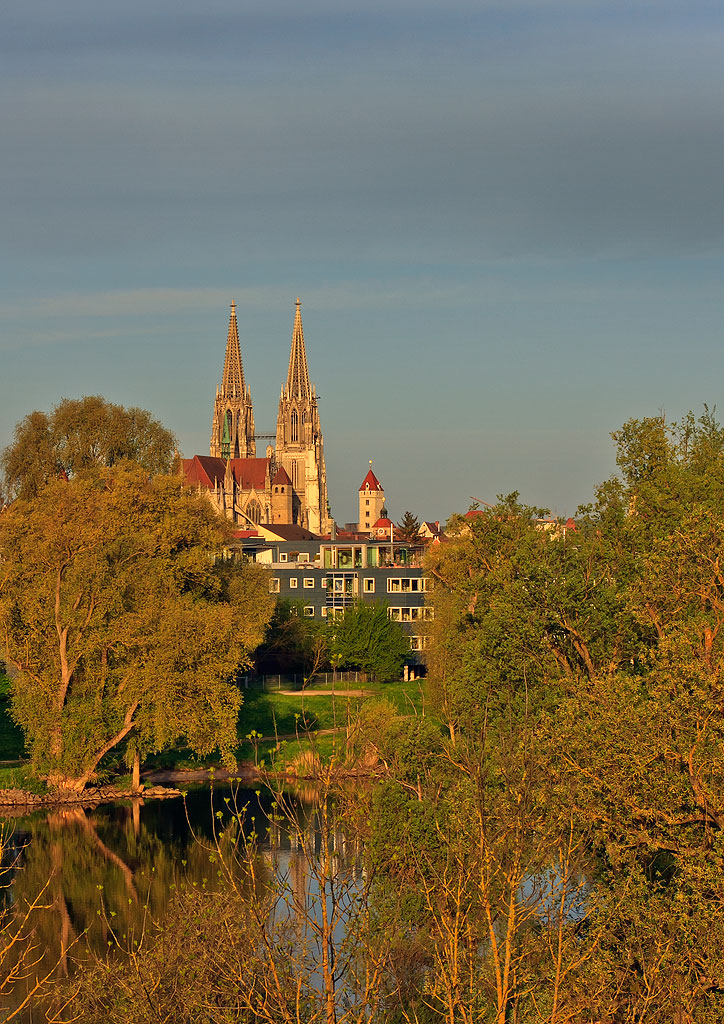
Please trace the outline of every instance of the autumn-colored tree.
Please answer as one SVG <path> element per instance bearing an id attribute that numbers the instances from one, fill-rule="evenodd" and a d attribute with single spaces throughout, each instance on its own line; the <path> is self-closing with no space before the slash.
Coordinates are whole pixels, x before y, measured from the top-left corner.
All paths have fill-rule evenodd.
<path id="1" fill-rule="evenodd" d="M 46 483 L 58 477 L 71 477 L 82 470 L 94 467 L 109 467 L 128 459 L 152 473 L 170 472 L 174 457 L 175 437 L 146 411 L 138 408 L 126 408 L 108 402 L 100 396 L 88 396 L 80 399 L 63 399 L 49 415 L 39 411 L 32 412 L 16 426 L 13 441 L 0 455 L 0 465 L 6 499 L 35 497 Z"/>
<path id="2" fill-rule="evenodd" d="M 82 791 L 105 754 L 131 735 L 143 751 L 157 750 L 182 737 L 200 754 L 219 747 L 228 760 L 236 740 L 236 720 L 242 697 L 229 679 L 234 670 L 249 663 L 250 654 L 260 641 L 272 607 L 261 568 L 229 565 L 219 558 L 228 527 L 203 499 L 185 490 L 177 477 L 149 477 L 145 470 L 123 463 L 112 468 L 84 471 L 69 480 L 54 480 L 30 500 L 18 500 L 0 518 L 0 634 L 7 661 L 14 668 L 12 715 L 24 731 L 34 770 L 60 789 Z"/>

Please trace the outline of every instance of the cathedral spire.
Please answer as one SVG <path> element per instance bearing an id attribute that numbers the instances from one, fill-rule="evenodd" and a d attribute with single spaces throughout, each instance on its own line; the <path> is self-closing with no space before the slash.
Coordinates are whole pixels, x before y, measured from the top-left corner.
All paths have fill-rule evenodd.
<path id="1" fill-rule="evenodd" d="M 241 357 L 236 312 L 236 303 L 232 302 L 221 388 L 217 387 L 214 409 L 210 447 L 210 456 L 228 459 L 256 457 L 254 423 L 251 396 L 246 387 Z"/>
<path id="2" fill-rule="evenodd" d="M 301 302 L 297 297 L 287 384 L 287 391 L 290 397 L 306 399 L 310 398 L 310 386 L 301 315 Z"/>
<path id="3" fill-rule="evenodd" d="M 232 300 L 221 392 L 224 397 L 244 397 L 246 390 L 240 348 L 236 310 L 236 303 Z"/>

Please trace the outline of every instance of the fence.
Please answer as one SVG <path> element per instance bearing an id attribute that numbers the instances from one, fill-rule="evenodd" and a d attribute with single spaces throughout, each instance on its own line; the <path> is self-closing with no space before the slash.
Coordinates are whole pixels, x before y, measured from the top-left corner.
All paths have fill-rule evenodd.
<path id="1" fill-rule="evenodd" d="M 312 679 L 308 679 L 302 673 L 263 675 L 246 675 L 238 678 L 239 684 L 246 689 L 261 689 L 267 691 L 292 690 L 301 691 L 305 685 L 327 686 L 334 687 L 352 683 L 366 683 L 370 680 L 367 673 L 359 671 L 339 671 L 335 672 L 319 672 Z"/>

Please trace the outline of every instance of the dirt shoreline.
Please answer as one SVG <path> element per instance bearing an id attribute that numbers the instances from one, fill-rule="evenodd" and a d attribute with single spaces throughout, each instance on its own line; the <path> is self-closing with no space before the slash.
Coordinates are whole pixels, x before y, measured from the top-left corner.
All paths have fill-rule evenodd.
<path id="1" fill-rule="evenodd" d="M 271 778 L 280 783 L 292 783 L 313 782 L 317 776 L 314 772 L 302 773 L 290 771 L 273 772 L 261 771 L 252 764 L 244 764 L 233 770 L 218 768 L 153 770 L 141 775 L 146 788 L 136 793 L 110 785 L 86 789 L 80 793 L 45 793 L 39 794 L 20 789 L 0 789 L 0 817 L 17 816 L 36 810 L 58 808 L 73 806 L 93 808 L 108 802 L 172 798 L 184 795 L 184 790 L 167 784 L 172 783 L 192 783 L 237 782 L 242 786 L 256 785 Z M 339 772 L 339 777 L 350 779 L 371 778 L 377 774 L 368 767 Z"/>
<path id="2" fill-rule="evenodd" d="M 160 799 L 181 796 L 183 792 L 178 789 L 155 785 L 136 793 L 113 786 L 91 787 L 79 793 L 65 793 L 51 792 L 39 794 L 20 789 L 0 789 L 0 816 L 16 810 L 31 811 L 35 809 L 74 806 L 96 807 L 100 804 L 120 800 L 149 799 Z"/>

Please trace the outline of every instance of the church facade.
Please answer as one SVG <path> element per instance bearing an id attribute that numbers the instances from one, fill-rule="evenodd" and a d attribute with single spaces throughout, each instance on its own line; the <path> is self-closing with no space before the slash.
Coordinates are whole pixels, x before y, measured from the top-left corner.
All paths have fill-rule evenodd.
<path id="1" fill-rule="evenodd" d="M 323 443 L 315 386 L 310 383 L 301 314 L 301 303 L 297 298 L 287 379 L 281 389 L 274 447 L 268 444 L 264 457 L 257 457 L 252 396 L 244 378 L 235 302 L 231 307 L 222 381 L 215 395 L 209 456 L 197 456 L 181 461 L 186 482 L 206 492 L 216 507 L 242 529 L 253 529 L 259 524 L 300 526 L 316 534 L 327 534 L 333 527 L 328 502 Z"/>

